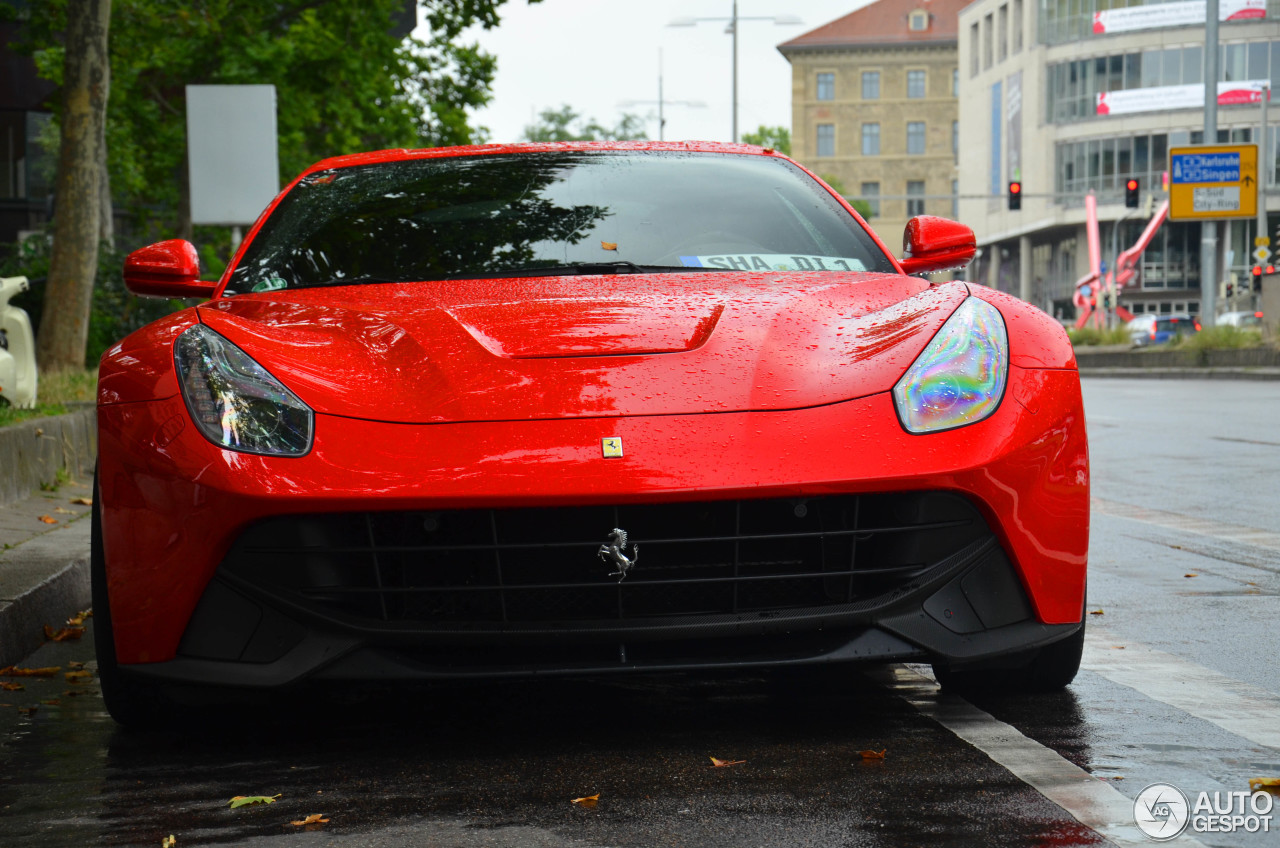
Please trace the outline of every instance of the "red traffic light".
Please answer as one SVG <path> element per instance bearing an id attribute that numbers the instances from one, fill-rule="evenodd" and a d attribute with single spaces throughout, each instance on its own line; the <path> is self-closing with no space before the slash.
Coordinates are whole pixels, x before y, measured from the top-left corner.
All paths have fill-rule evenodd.
<path id="1" fill-rule="evenodd" d="M 1253 266 L 1252 271 L 1252 276 L 1258 277 L 1262 276 L 1263 272 L 1262 266 Z"/>
<path id="2" fill-rule="evenodd" d="M 1021 186 L 1020 182 L 1011 182 L 1009 185 L 1009 192 L 1012 194 L 1019 194 L 1021 191 Z"/>
<path id="3" fill-rule="evenodd" d="M 1130 191 L 1136 191 L 1139 187 L 1139 183 L 1137 179 L 1129 179 L 1126 184 L 1126 189 Z"/>
<path id="4" fill-rule="evenodd" d="M 1265 273 L 1269 275 L 1275 273 L 1275 265 L 1268 265 L 1265 269 Z"/>

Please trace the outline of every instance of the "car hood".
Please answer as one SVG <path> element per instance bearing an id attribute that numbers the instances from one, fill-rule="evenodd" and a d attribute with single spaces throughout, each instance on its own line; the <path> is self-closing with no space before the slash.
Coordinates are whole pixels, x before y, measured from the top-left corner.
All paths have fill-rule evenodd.
<path id="1" fill-rule="evenodd" d="M 214 300 L 199 307 L 200 320 L 251 355 L 318 413 L 404 423 L 513 420 L 792 409 L 832 403 L 889 390 L 968 292 L 964 283 L 931 284 L 916 278 L 884 274 L 697 274 L 592 276 L 348 286 L 272 292 Z"/>

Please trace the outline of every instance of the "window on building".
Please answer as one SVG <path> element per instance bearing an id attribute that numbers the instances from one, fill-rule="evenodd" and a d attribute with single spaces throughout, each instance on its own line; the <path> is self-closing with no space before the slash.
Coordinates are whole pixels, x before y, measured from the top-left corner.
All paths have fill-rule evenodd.
<path id="1" fill-rule="evenodd" d="M 907 153 L 910 155 L 924 155 L 926 146 L 925 139 L 925 122 L 908 122 L 907 127 Z"/>
<path id="2" fill-rule="evenodd" d="M 971 25 L 970 34 L 970 73 L 972 78 L 978 74 L 980 67 L 979 63 L 980 51 L 980 24 L 976 22 Z"/>
<path id="3" fill-rule="evenodd" d="M 816 156 L 821 157 L 831 157 L 835 156 L 835 128 L 834 124 L 818 124 L 816 128 Z"/>
<path id="4" fill-rule="evenodd" d="M 1008 36 L 1008 5 L 1004 4 L 999 7 L 997 17 L 998 61 L 1004 61 L 1008 56 L 1009 39 Z"/>
<path id="5" fill-rule="evenodd" d="M 952 80 L 951 93 L 953 97 L 958 97 L 959 91 L 959 81 L 960 73 L 958 68 L 954 68 L 952 74 Z"/>
<path id="6" fill-rule="evenodd" d="M 879 217 L 881 213 L 880 204 L 880 182 L 862 182 L 860 196 L 863 201 L 865 201 L 870 210 L 869 217 Z"/>
<path id="7" fill-rule="evenodd" d="M 880 154 L 880 123 L 863 123 L 861 129 L 861 151 L 863 156 L 872 156 Z"/>
<path id="8" fill-rule="evenodd" d="M 923 70 L 909 70 L 907 73 L 907 94 L 908 98 L 918 99 L 926 97 L 926 72 Z"/>
<path id="9" fill-rule="evenodd" d="M 958 220 L 959 216 L 959 204 L 958 181 L 953 179 L 952 182 L 952 193 L 951 216 L 952 220 Z"/>
<path id="10" fill-rule="evenodd" d="M 924 31 L 928 29 L 929 17 L 929 12 L 922 10 L 917 10 L 910 13 L 909 18 L 909 30 L 914 31 Z"/>
<path id="11" fill-rule="evenodd" d="M 925 181 L 909 181 L 906 183 L 907 205 L 907 217 L 912 217 L 925 214 L 925 202 L 924 198 L 925 188 Z"/>
<path id="12" fill-rule="evenodd" d="M 867 100 L 880 99 L 880 71 L 863 71 L 861 77 L 862 99 Z"/>
<path id="13" fill-rule="evenodd" d="M 983 70 L 992 68 L 993 58 L 994 19 L 992 14 L 987 14 L 984 19 L 983 46 Z"/>
<path id="14" fill-rule="evenodd" d="M 958 164 L 959 134 L 959 124 L 958 120 L 953 120 L 952 131 L 951 137 L 953 157 L 954 161 Z"/>
<path id="15" fill-rule="evenodd" d="M 1021 51 L 1023 46 L 1023 0 L 1014 0 L 1013 9 L 1012 36 L 1012 50 L 1015 54 Z"/>
<path id="16" fill-rule="evenodd" d="M 834 73 L 818 73 L 816 79 L 816 100 L 834 100 Z"/>

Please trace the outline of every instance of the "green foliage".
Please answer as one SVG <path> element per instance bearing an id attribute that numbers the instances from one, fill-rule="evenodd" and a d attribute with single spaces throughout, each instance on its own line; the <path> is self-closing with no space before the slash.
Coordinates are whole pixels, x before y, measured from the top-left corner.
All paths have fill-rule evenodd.
<path id="1" fill-rule="evenodd" d="M 781 126 L 770 126 L 760 125 L 755 131 L 743 133 L 741 139 L 744 143 L 751 144 L 773 149 L 785 155 L 791 155 L 791 134 L 789 129 Z"/>
<path id="2" fill-rule="evenodd" d="M 1172 344 L 1180 349 L 1200 351 L 1249 348 L 1262 346 L 1262 335 L 1260 331 L 1232 326 L 1215 326 L 1190 335 L 1178 336 Z"/>
<path id="3" fill-rule="evenodd" d="M 1124 345 L 1131 343 L 1128 330 L 1123 327 L 1100 330 L 1090 325 L 1082 328 L 1068 327 L 1067 332 L 1073 346 Z"/>
<path id="4" fill-rule="evenodd" d="M 370 149 L 465 144 L 481 140 L 485 132 L 469 125 L 468 111 L 488 102 L 496 60 L 460 37 L 470 25 L 496 26 L 502 0 L 420 0 L 421 12 L 431 31 L 426 40 L 401 40 L 391 33 L 392 13 L 403 7 L 403 0 L 202 0 L 180 4 L 167 0 L 114 0 L 110 32 L 111 90 L 107 126 L 109 164 L 116 203 L 160 219 L 159 227 L 172 233 L 180 219 L 185 169 L 185 86 L 193 84 L 275 84 L 282 184 L 318 159 Z M 58 83 L 62 72 L 61 33 L 65 26 L 66 0 L 44 0 L 15 8 L 24 22 L 22 47 L 33 55 L 42 76 Z"/>
<path id="5" fill-rule="evenodd" d="M 858 198 L 850 199 L 846 198 L 850 204 L 864 220 L 870 220 L 873 216 L 873 210 L 871 204 L 866 200 Z"/>
<path id="6" fill-rule="evenodd" d="M 613 128 L 604 127 L 593 118 L 587 119 L 568 105 L 563 105 L 558 109 L 545 109 L 540 112 L 538 121 L 525 127 L 523 139 L 527 141 L 542 142 L 611 140 L 642 140 L 647 138 L 643 119 L 633 114 L 624 113 L 618 124 Z"/>

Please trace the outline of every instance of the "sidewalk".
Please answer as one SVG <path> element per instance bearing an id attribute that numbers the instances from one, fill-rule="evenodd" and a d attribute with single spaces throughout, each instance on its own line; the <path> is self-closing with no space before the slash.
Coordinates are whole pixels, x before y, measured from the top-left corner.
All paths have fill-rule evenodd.
<path id="1" fill-rule="evenodd" d="M 61 483 L 53 491 L 36 491 L 26 498 L 0 505 L 0 667 L 17 663 L 45 642 L 44 625 L 61 628 L 69 616 L 91 605 L 89 570 L 90 527 L 90 505 L 72 503 L 76 499 L 90 499 L 92 492 L 90 480 L 80 479 Z"/>

